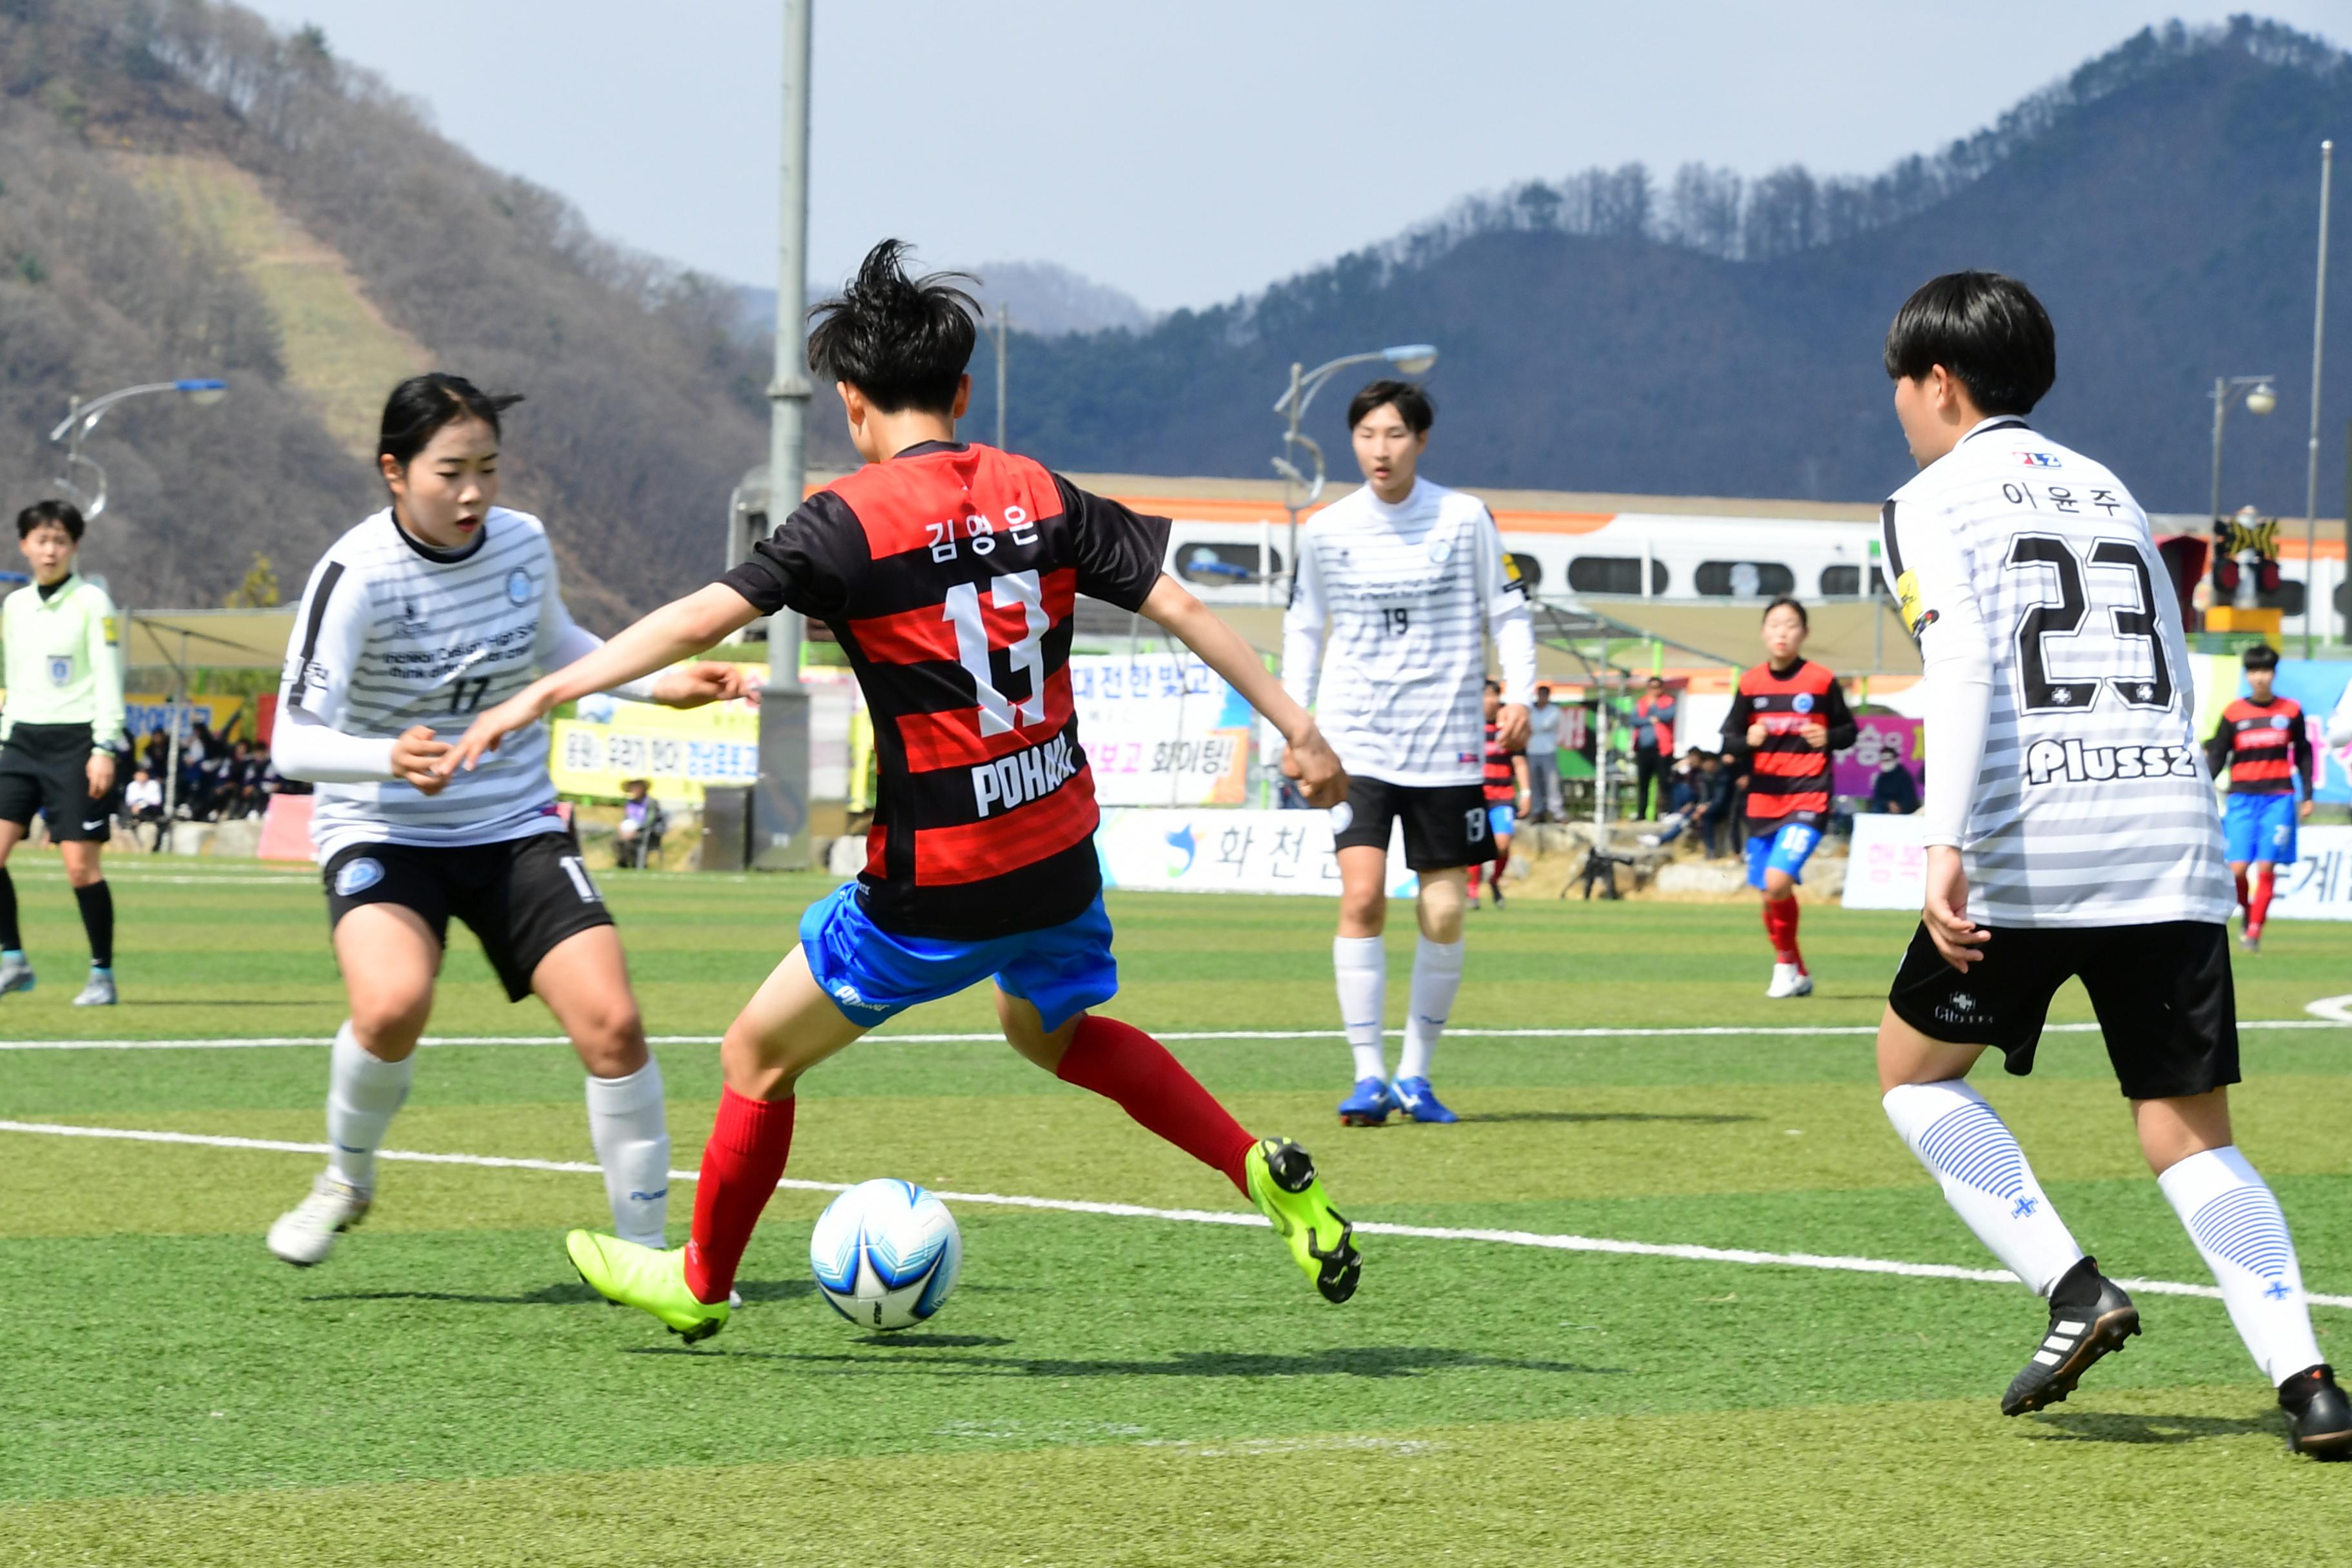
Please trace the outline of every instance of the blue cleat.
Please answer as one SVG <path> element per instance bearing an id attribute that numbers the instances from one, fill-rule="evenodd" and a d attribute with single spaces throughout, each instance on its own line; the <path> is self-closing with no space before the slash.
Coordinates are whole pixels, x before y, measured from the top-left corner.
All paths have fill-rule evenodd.
<path id="1" fill-rule="evenodd" d="M 1437 1100 L 1428 1079 L 1424 1078 L 1399 1079 L 1391 1088 L 1394 1101 L 1401 1110 L 1418 1122 L 1449 1124 L 1458 1121 L 1458 1116 Z"/>
<path id="2" fill-rule="evenodd" d="M 1351 1092 L 1338 1107 L 1342 1126 L 1382 1126 L 1391 1113 L 1399 1108 L 1387 1085 L 1378 1077 L 1368 1077 L 1358 1081 Z"/>

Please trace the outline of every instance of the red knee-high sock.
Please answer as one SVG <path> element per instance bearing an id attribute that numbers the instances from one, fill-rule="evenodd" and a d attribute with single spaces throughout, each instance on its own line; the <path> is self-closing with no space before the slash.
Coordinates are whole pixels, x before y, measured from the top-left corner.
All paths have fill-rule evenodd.
<path id="1" fill-rule="evenodd" d="M 1796 898 L 1777 900 L 1767 900 L 1763 905 L 1763 921 L 1775 952 L 1777 962 L 1793 964 L 1802 970 L 1803 963 L 1798 943 L 1799 908 Z"/>
<path id="2" fill-rule="evenodd" d="M 1226 1176 L 1246 1194 L 1245 1158 L 1255 1141 L 1159 1041 L 1131 1026 L 1110 1018 L 1090 1016 L 1082 1020 L 1056 1070 L 1061 1079 L 1115 1100 L 1137 1122 Z"/>
<path id="3" fill-rule="evenodd" d="M 2251 908 L 2248 870 L 2239 869 L 2233 873 L 2238 907 L 2242 912 L 2248 911 Z"/>
<path id="4" fill-rule="evenodd" d="M 1473 862 L 1466 869 L 1467 889 L 1471 901 L 1475 902 L 1478 897 L 1481 889 L 1481 876 L 1484 864 Z"/>
<path id="5" fill-rule="evenodd" d="M 794 1121 L 795 1100 L 760 1102 L 725 1089 L 699 1171 L 690 1238 L 685 1253 L 685 1279 L 696 1299 L 707 1302 L 726 1300 L 749 1239 L 786 1167 Z"/>
<path id="6" fill-rule="evenodd" d="M 1504 873 L 1510 857 L 1510 848 L 1507 846 L 1498 845 L 1496 857 L 1493 864 L 1493 877 L 1495 884 L 1498 889 L 1504 878 Z"/>
<path id="7" fill-rule="evenodd" d="M 2252 879 L 2252 894 L 2246 928 L 2251 934 L 2259 934 L 2265 923 L 2274 890 L 2275 873 L 2273 866 L 2263 864 L 2256 868 Z"/>

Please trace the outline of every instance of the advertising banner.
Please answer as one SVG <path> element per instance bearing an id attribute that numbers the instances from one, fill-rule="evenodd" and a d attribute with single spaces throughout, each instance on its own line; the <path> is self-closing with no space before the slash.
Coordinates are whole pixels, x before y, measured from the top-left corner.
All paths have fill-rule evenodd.
<path id="1" fill-rule="evenodd" d="M 2274 899 L 2270 910 L 2271 918 L 2352 921 L 2352 827 L 2333 826 L 2314 827 L 2305 824 L 2298 832 L 2298 862 L 2277 869 Z"/>
<path id="2" fill-rule="evenodd" d="M 1107 886 L 1120 889 L 1338 895 L 1340 887 L 1329 814 L 1318 810 L 1187 810 L 1106 809 L 1096 839 Z M 1388 896 L 1403 899 L 1417 894 L 1418 878 L 1403 865 L 1401 824 L 1389 847 Z"/>
<path id="3" fill-rule="evenodd" d="M 1924 822 L 1918 815 L 1858 814 L 1853 818 L 1853 835 L 1843 899 L 1844 908 L 1918 910 L 1923 903 L 1925 852 L 1922 843 Z"/>
<path id="4" fill-rule="evenodd" d="M 1890 752 L 1911 773 L 1915 784 L 1923 783 L 1920 747 L 1923 725 L 1919 719 L 1891 715 L 1874 715 L 1857 719 L 1857 740 L 1853 747 L 1835 752 L 1832 761 L 1832 791 L 1837 795 L 1867 797 L 1872 794 L 1882 761 Z"/>
<path id="5" fill-rule="evenodd" d="M 216 697 L 194 696 L 175 700 L 162 693 L 130 693 L 125 696 L 126 732 L 135 746 L 142 744 L 149 734 L 161 731 L 168 737 L 175 722 L 184 740 L 192 732 L 194 724 L 201 720 L 221 740 L 252 739 L 254 699 L 241 696 Z"/>
<path id="6" fill-rule="evenodd" d="M 1253 718 L 1245 701 L 1194 655 L 1184 653 L 1129 657 L 1096 655 L 1072 656 L 1068 665 L 1080 737 L 1093 772 L 1097 798 L 1107 806 L 1237 805 L 1244 798 Z"/>
<path id="7" fill-rule="evenodd" d="M 552 721 L 550 769 L 558 794 L 614 800 L 622 799 L 624 780 L 643 777 L 656 799 L 699 806 L 706 785 L 751 784 L 757 780 L 759 725 L 757 709 L 740 700 L 687 710 L 596 696 L 579 704 L 580 718 Z"/>

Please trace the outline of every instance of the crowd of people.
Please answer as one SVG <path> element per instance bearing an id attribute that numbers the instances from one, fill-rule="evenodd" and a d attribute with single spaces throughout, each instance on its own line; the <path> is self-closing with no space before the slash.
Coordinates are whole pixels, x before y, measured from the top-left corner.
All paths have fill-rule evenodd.
<path id="1" fill-rule="evenodd" d="M 280 776 L 266 746 L 239 738 L 225 742 L 199 717 L 182 738 L 175 789 L 168 786 L 173 776 L 170 736 L 164 730 L 152 731 L 133 751 L 129 778 L 123 785 L 114 815 L 133 843 L 152 850 L 161 848 L 167 822 L 226 822 L 265 815 L 274 795 L 309 793 L 310 785 Z"/>

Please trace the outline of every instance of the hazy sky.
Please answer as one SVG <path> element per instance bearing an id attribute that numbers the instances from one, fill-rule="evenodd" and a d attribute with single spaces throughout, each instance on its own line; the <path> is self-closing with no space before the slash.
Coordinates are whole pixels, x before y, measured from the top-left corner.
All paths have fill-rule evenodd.
<path id="1" fill-rule="evenodd" d="M 936 263 L 1045 258 L 1129 291 L 1153 309 L 1217 303 L 1433 216 L 1462 195 L 1601 163 L 1708 162 L 1753 174 L 1792 161 L 1822 173 L 1864 173 L 1967 133 L 2144 26 L 2176 16 L 2200 24 L 2245 5 L 2132 0 L 1977 0 L 1965 6 L 1896 5 L 1883 0 L 1656 0 L 1652 4 L 1194 0 L 1186 4 L 815 0 L 810 268 L 816 278 L 838 278 L 875 238 L 902 235 Z M 279 24 L 319 23 L 339 55 L 379 70 L 479 158 L 562 192 L 607 237 L 735 280 L 773 282 L 781 28 L 778 0 L 245 0 Z M 2260 12 L 2345 47 L 2352 38 L 2347 0 L 2274 0 Z"/>

